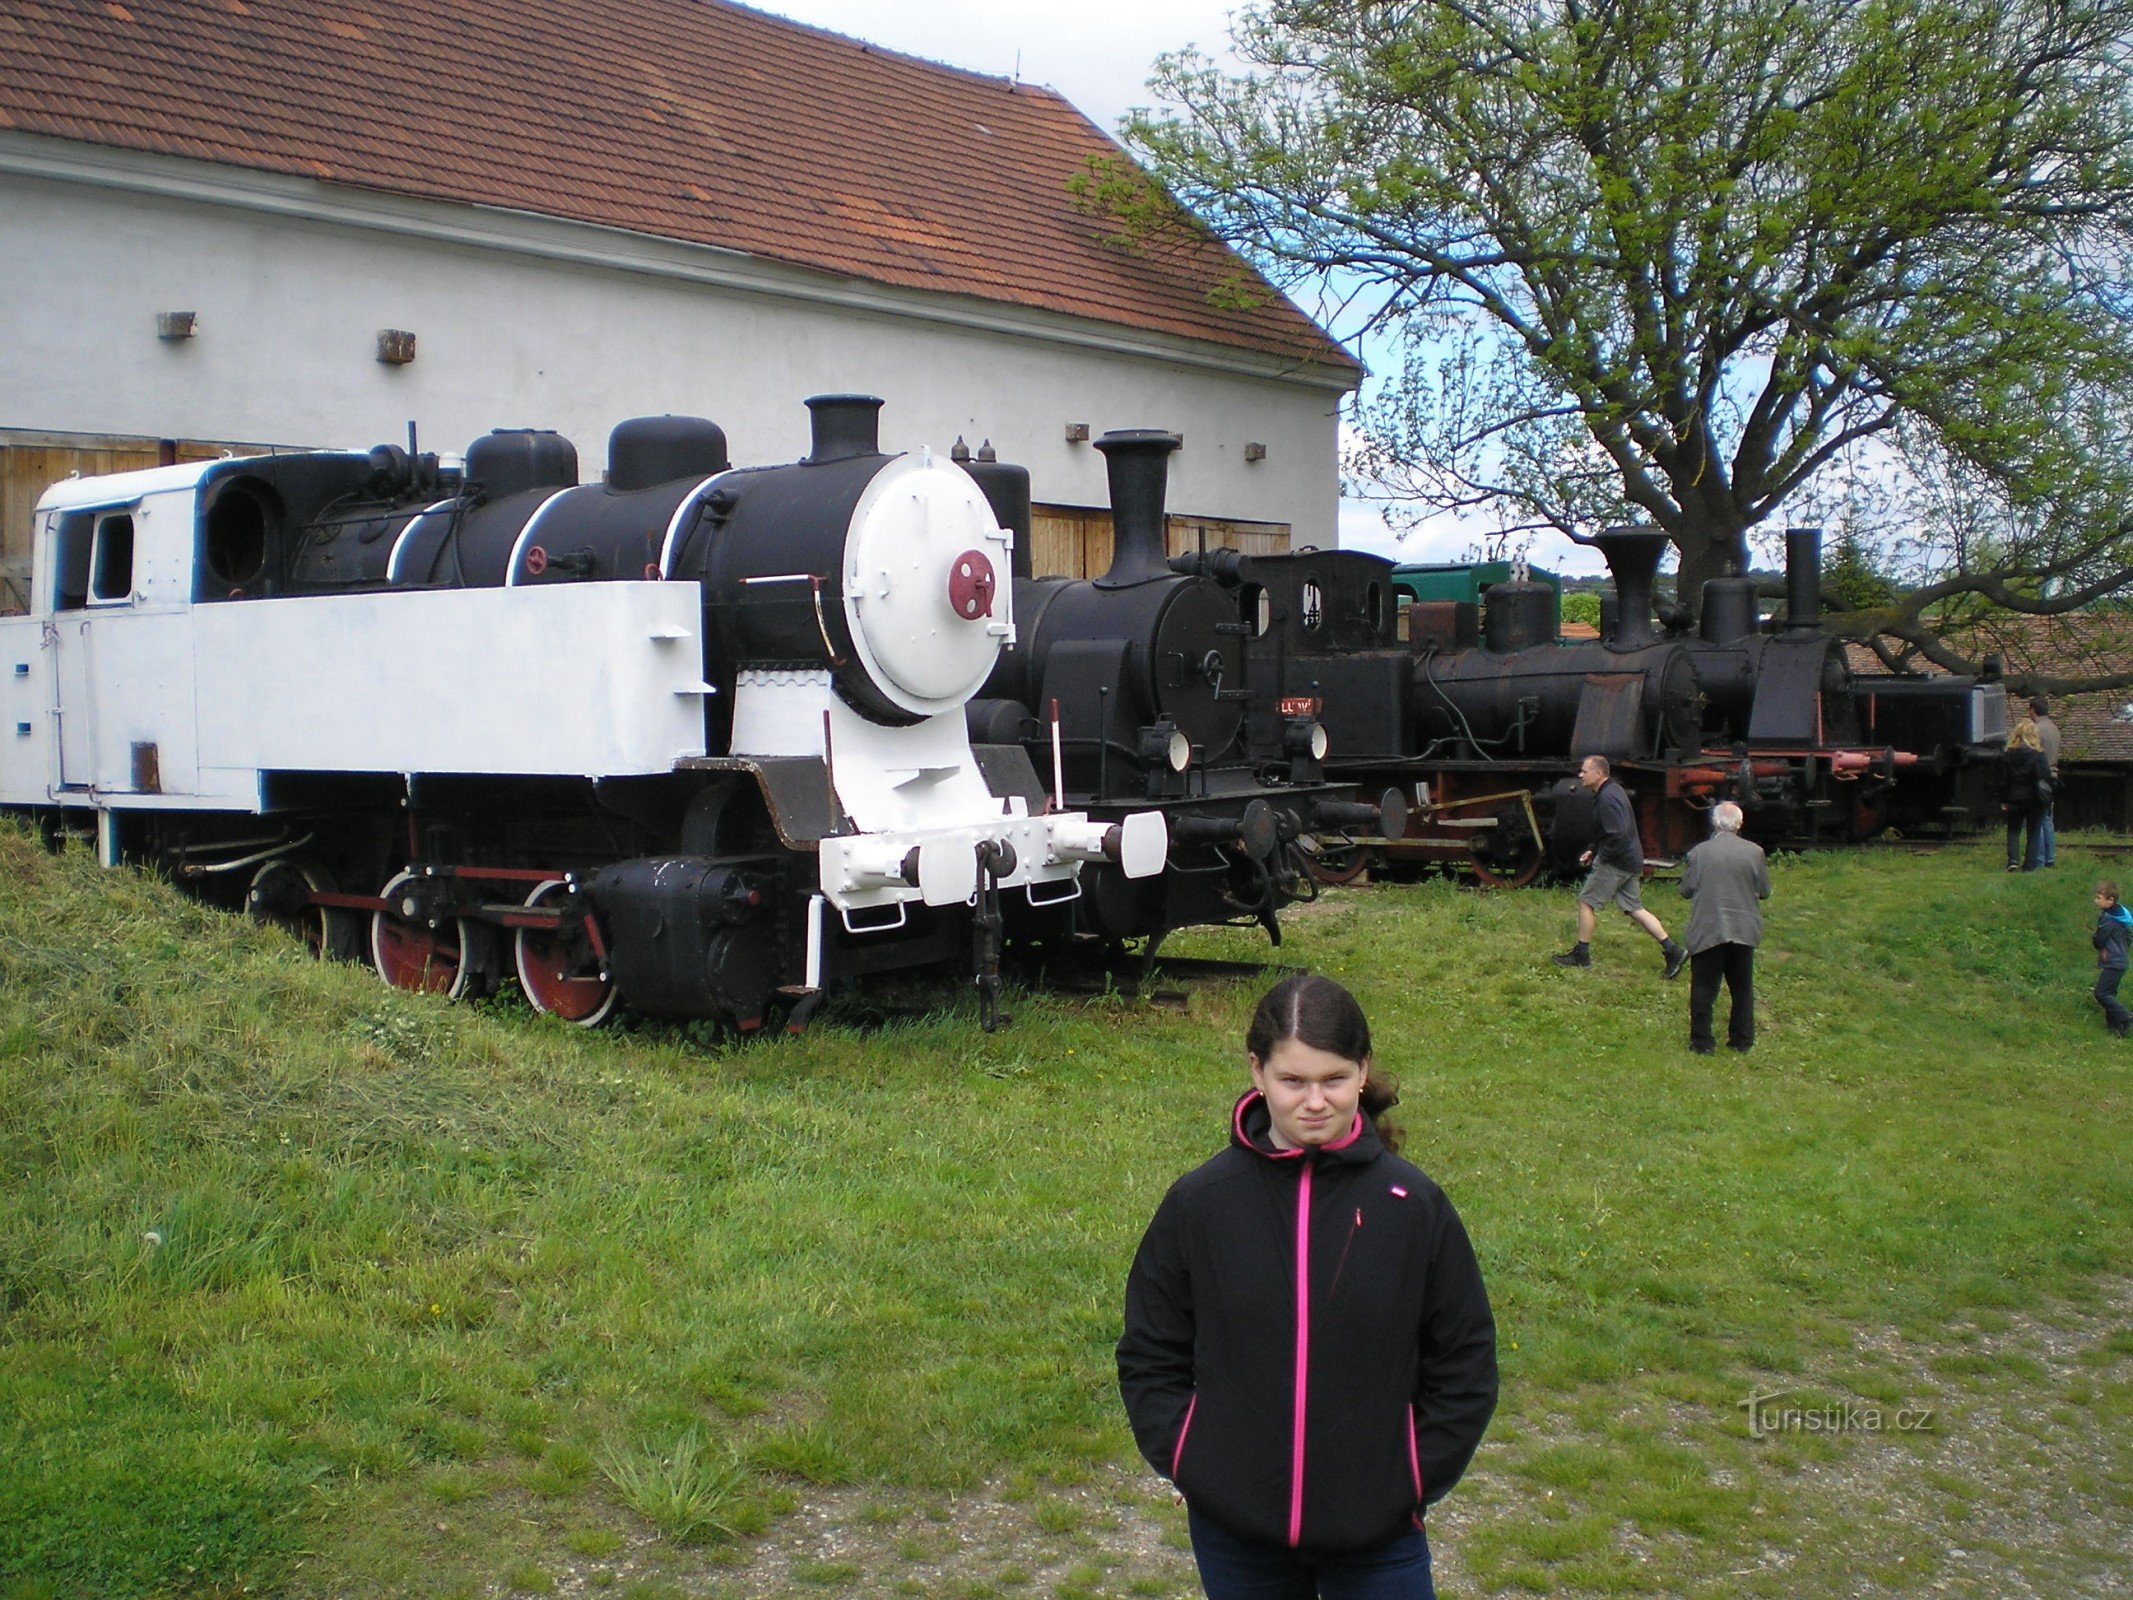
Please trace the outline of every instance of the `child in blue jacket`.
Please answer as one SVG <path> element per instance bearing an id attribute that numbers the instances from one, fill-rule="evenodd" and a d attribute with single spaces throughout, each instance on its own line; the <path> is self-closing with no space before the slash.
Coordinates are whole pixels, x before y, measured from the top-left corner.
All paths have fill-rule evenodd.
<path id="1" fill-rule="evenodd" d="M 2117 883 L 2107 881 L 2097 884 L 2094 901 L 2100 915 L 2091 941 L 2098 953 L 2099 972 L 2093 995 L 2103 1010 L 2108 1029 L 2115 1037 L 2126 1038 L 2133 1029 L 2133 1014 L 2116 996 L 2128 968 L 2129 943 L 2133 943 L 2133 915 L 2121 904 Z"/>

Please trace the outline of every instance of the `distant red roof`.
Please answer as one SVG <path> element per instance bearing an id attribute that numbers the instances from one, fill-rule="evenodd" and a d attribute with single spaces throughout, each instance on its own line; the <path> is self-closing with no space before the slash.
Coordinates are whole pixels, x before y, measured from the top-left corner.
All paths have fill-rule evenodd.
<path id="1" fill-rule="evenodd" d="M 1222 245 L 1198 236 L 1137 255 L 1103 242 L 1112 224 L 1076 210 L 1066 184 L 1090 156 L 1116 156 L 1118 147 L 1056 93 L 918 60 L 715 0 L 25 0 L 0 10 L 0 128 L 212 162 L 439 201 L 507 208 L 720 248 L 840 276 L 1060 313 L 1355 372 L 1353 359 Z M 1241 279 L 1257 304 L 1235 305 Z"/>
<path id="2" fill-rule="evenodd" d="M 2091 608 L 2063 615 L 2041 616 L 2010 612 L 1994 613 L 1954 643 L 1975 660 L 1997 655 L 2008 677 L 2077 680 L 2123 673 L 2133 661 L 2133 617 L 2114 609 Z M 2048 695 L 2061 734 L 2063 760 L 2133 761 L 2133 687 L 2074 696 Z M 1886 670 L 1867 647 L 1851 642 L 1846 651 L 1854 672 L 1877 673 Z M 1920 659 L 1914 669 L 1935 676 L 1944 670 Z M 2017 700 L 2014 715 L 2026 714 L 2026 703 Z"/>

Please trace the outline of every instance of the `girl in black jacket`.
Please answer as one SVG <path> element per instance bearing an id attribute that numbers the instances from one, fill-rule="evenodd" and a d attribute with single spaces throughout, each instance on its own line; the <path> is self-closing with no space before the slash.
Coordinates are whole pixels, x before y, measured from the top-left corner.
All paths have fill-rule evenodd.
<path id="1" fill-rule="evenodd" d="M 1344 1600 L 1433 1600 L 1423 1509 L 1449 1491 L 1473 1456 L 1498 1394 L 1494 1327 L 1477 1263 L 1458 1215 L 1437 1185 L 1392 1151 L 1397 1135 L 1376 1120 L 1394 1097 L 1372 1074 L 1369 1029 L 1352 995 L 1331 980 L 1304 973 L 1281 982 L 1259 1005 L 1245 1040 L 1254 1087 L 1233 1110 L 1230 1147 L 1171 1187 L 1142 1241 L 1127 1283 L 1125 1330 L 1117 1351 L 1121 1390 L 1142 1455 L 1185 1496 L 1202 1584 L 1212 1600 L 1244 1593 Z"/>

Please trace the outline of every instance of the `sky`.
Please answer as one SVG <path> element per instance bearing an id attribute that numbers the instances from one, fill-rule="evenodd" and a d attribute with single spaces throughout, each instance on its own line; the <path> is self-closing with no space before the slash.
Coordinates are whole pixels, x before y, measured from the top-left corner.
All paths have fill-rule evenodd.
<path id="1" fill-rule="evenodd" d="M 1228 49 L 1229 19 L 1237 5 L 1220 0 L 1084 0 L 1069 8 L 1004 0 L 747 0 L 760 9 L 937 62 L 1051 87 L 1113 135 L 1127 110 L 1155 103 L 1146 87 L 1158 56 L 1190 46 L 1233 67 L 1241 65 Z M 1466 558 L 1478 539 L 1475 531 L 1450 525 L 1424 527 L 1398 540 L 1373 505 L 1354 499 L 1343 501 L 1339 540 L 1344 547 L 1374 550 L 1403 561 L 1448 561 Z M 1535 564 L 1560 570 L 1591 570 L 1598 560 L 1560 540 L 1546 540 L 1531 553 Z"/>

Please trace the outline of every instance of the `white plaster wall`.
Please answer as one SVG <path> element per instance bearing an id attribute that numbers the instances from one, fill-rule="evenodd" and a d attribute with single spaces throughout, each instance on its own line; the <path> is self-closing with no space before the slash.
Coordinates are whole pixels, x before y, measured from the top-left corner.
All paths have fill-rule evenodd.
<path id="1" fill-rule="evenodd" d="M 756 287 L 711 286 L 683 274 L 740 259 L 537 219 L 467 210 L 492 236 L 478 248 L 420 234 L 452 226 L 451 209 L 369 199 L 383 223 L 308 220 L 299 184 L 278 210 L 0 170 L 0 428 L 350 446 L 402 441 L 413 418 L 425 449 L 458 450 L 490 426 L 554 426 L 575 441 L 587 479 L 602 470 L 607 429 L 625 416 L 668 411 L 708 415 L 726 428 L 737 464 L 791 460 L 807 450 L 805 395 L 853 390 L 884 396 L 883 443 L 890 450 L 991 438 L 1003 459 L 1029 466 L 1040 501 L 1104 505 L 1103 460 L 1090 444 L 1067 444 L 1065 427 L 1165 426 L 1186 435 L 1173 464 L 1171 510 L 1292 524 L 1298 542 L 1336 542 L 1338 392 L 1322 384 L 1220 369 L 1234 354 L 1078 348 L 1064 319 L 1024 316 L 1029 328 L 964 327 L 897 313 L 897 298 L 925 313 L 925 298 L 747 263 Z M 376 333 L 389 326 L 417 334 L 418 359 L 397 369 L 375 360 Z M 650 270 L 563 257 L 587 242 L 649 257 Z M 197 337 L 166 343 L 154 335 L 158 310 L 196 311 Z M 956 300 L 983 321 L 1015 321 L 1020 314 Z M 1245 443 L 1264 443 L 1267 459 L 1247 465 Z M 875 305 L 821 303 L 842 293 Z"/>

